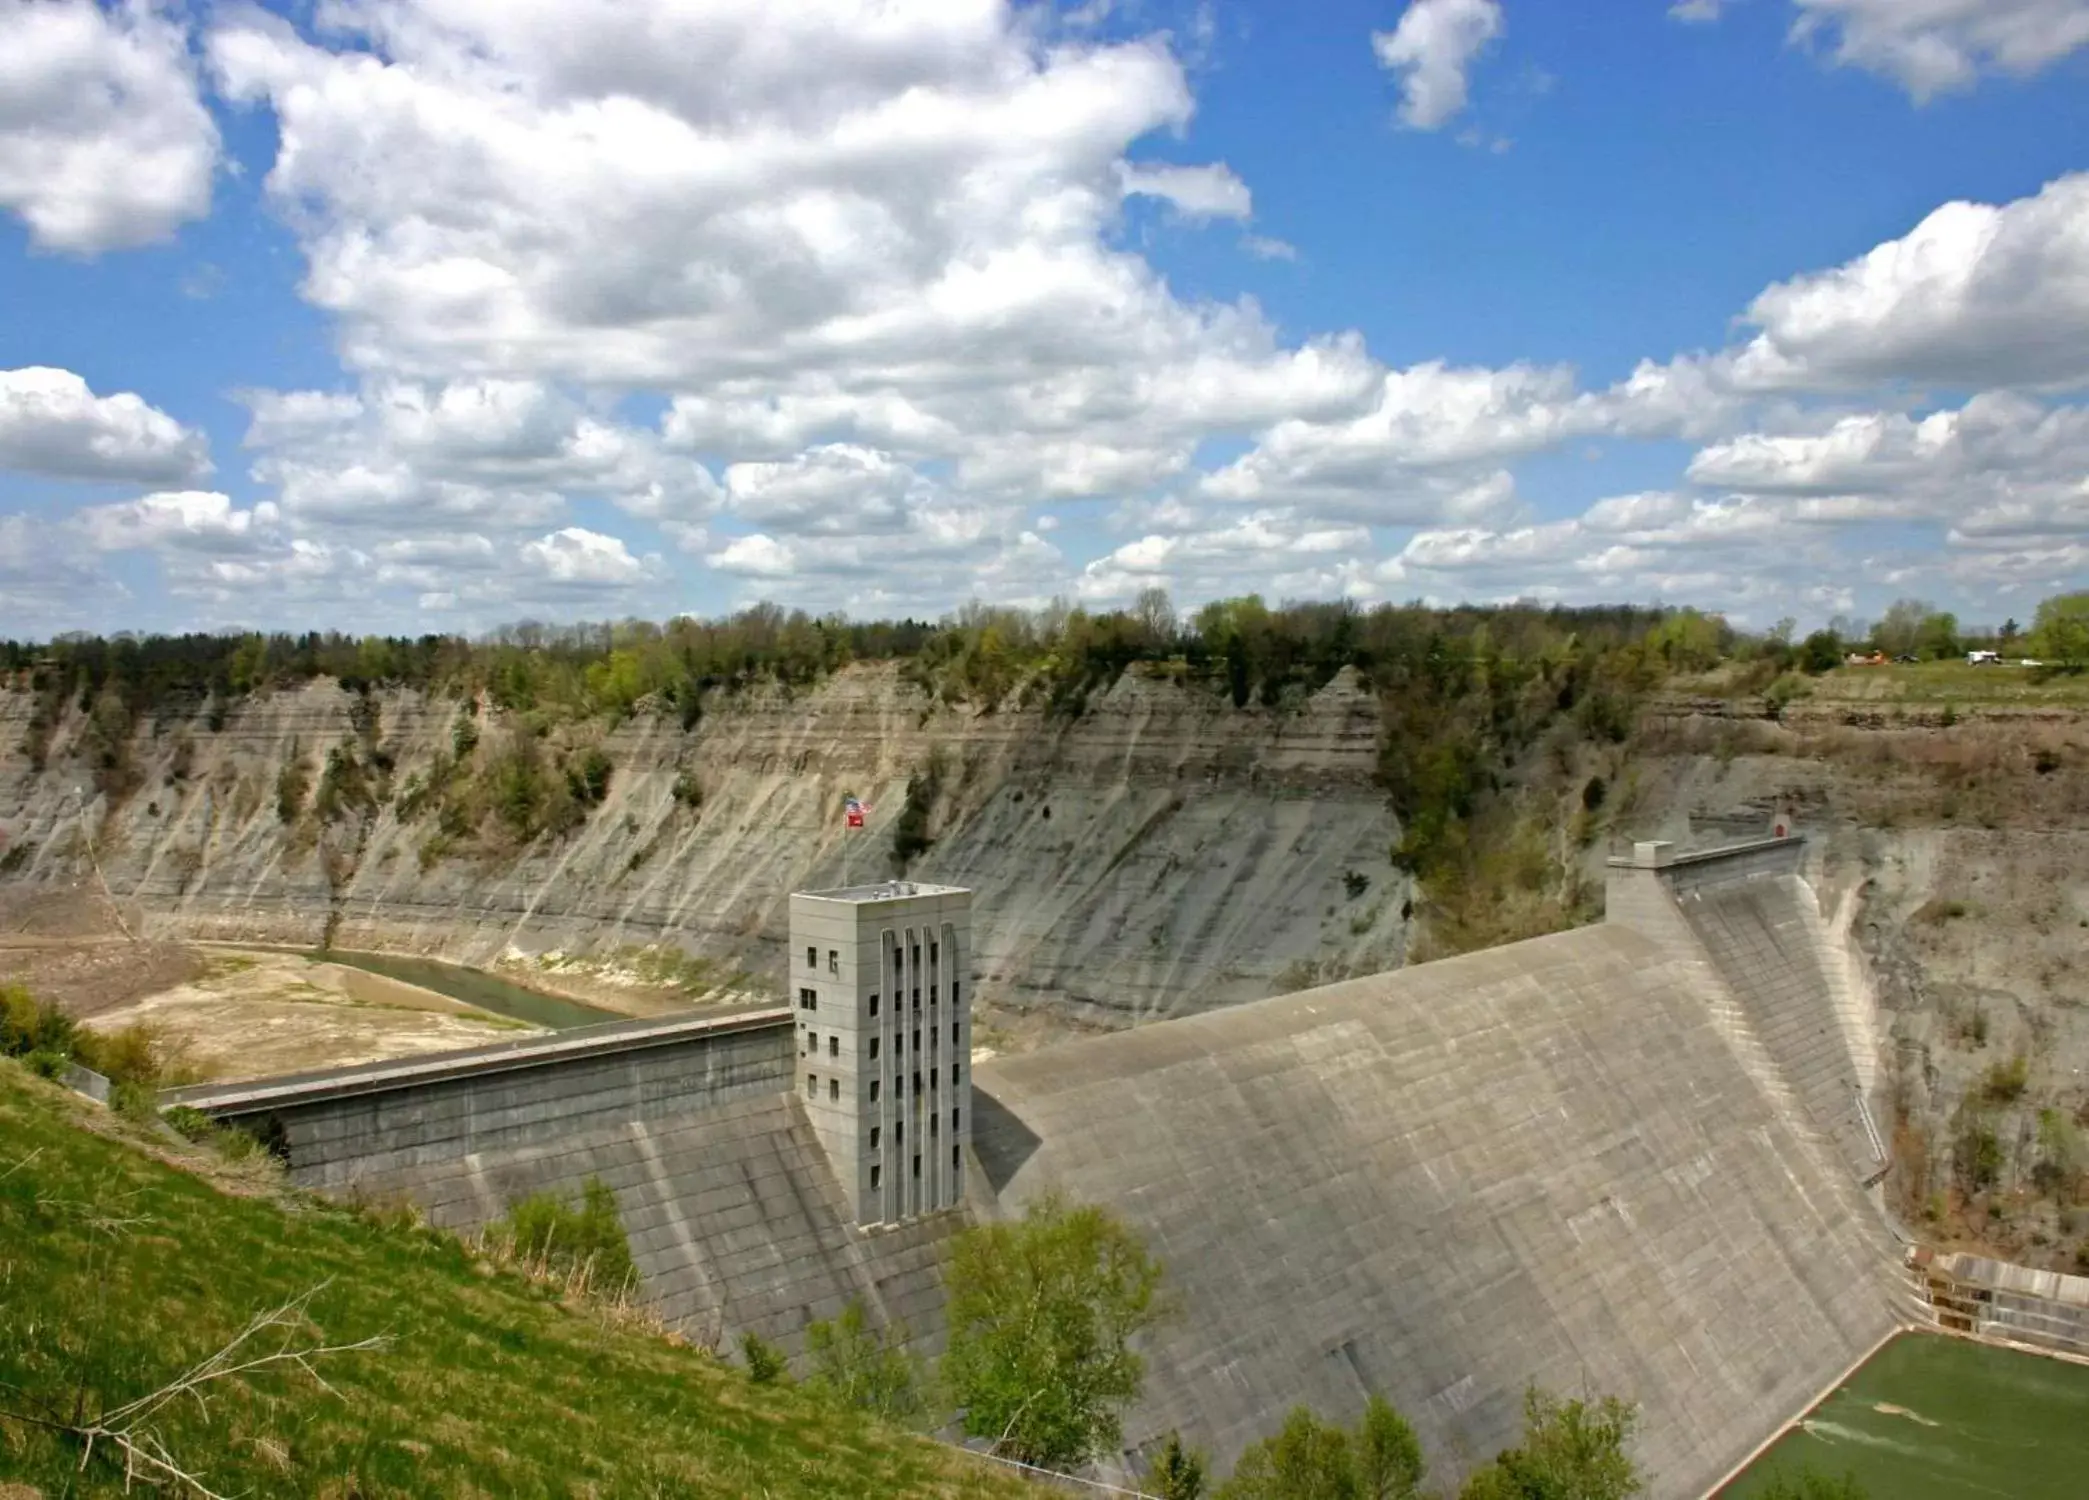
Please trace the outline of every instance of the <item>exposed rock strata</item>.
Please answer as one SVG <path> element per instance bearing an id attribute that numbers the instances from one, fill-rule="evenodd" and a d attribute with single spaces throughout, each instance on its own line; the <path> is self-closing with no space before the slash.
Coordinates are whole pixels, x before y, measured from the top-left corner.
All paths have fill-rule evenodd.
<path id="1" fill-rule="evenodd" d="M 286 827 L 276 811 L 276 776 L 294 753 L 313 766 L 354 734 L 354 696 L 327 682 L 242 702 L 215 732 L 201 716 L 142 726 L 132 751 L 144 785 L 117 803 L 89 795 L 88 824 L 108 887 L 156 933 L 415 951 L 482 965 L 508 950 L 587 952 L 661 941 L 762 974 L 780 967 L 788 891 L 886 875 L 908 779 L 940 751 L 945 761 L 929 849 L 913 873 L 974 888 L 982 1001 L 1007 1013 L 1045 1007 L 1061 1022 L 1118 1025 L 1260 997 L 1298 982 L 1395 965 L 1405 952 L 1407 889 L 1386 862 L 1394 824 L 1372 779 L 1379 721 L 1372 693 L 1347 671 L 1296 710 L 1240 709 L 1199 689 L 1132 674 L 1069 720 L 1030 710 L 983 713 L 936 704 L 885 666 L 861 666 L 797 696 L 769 689 L 719 701 L 691 732 L 667 717 L 628 720 L 603 741 L 616 767 L 607 799 L 575 833 L 489 854 L 422 859 L 432 820 L 401 821 L 394 804 L 323 827 Z M 77 756 L 78 712 L 59 726 L 41 775 L 25 754 L 31 699 L 0 692 L 0 821 L 18 850 L 9 882 L 94 888 L 72 790 L 90 781 Z M 392 758 L 395 790 L 449 747 L 460 704 L 406 692 L 378 692 L 375 743 Z M 846 832 L 838 808 L 850 792 L 874 805 L 869 829 Z M 685 769 L 704 786 L 700 812 L 677 805 L 671 788 Z M 1359 896 L 1342 879 L 1352 869 L 1370 878 Z"/>

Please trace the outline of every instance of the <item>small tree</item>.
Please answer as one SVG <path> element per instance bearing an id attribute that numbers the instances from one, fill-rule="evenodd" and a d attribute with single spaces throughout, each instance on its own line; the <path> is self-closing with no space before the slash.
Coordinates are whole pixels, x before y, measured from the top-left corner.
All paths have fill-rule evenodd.
<path id="1" fill-rule="evenodd" d="M 1187 1447 L 1176 1432 L 1171 1431 L 1148 1468 L 1143 1483 L 1146 1492 L 1160 1500 L 1201 1500 L 1207 1481 L 1207 1461 L 1200 1451 Z"/>
<path id="2" fill-rule="evenodd" d="M 1372 1395 L 1355 1432 L 1321 1420 L 1303 1406 L 1293 1409 L 1279 1433 L 1245 1450 L 1218 1500 L 1415 1500 L 1426 1468 L 1418 1439 L 1407 1421 L 1383 1397 Z"/>
<path id="3" fill-rule="evenodd" d="M 872 1411 L 889 1420 L 906 1423 L 919 1415 L 925 1406 L 919 1362 L 907 1351 L 903 1329 L 872 1330 L 861 1301 L 851 1300 L 836 1320 L 815 1321 L 806 1329 L 806 1349 L 811 1371 L 805 1386 L 840 1403 Z"/>
<path id="4" fill-rule="evenodd" d="M 1118 1443 L 1122 1409 L 1137 1398 L 1143 1379 L 1143 1360 L 1128 1347 L 1131 1339 L 1159 1318 L 1161 1269 L 1137 1234 L 1099 1207 L 1072 1205 L 1054 1194 L 1031 1202 L 1021 1222 L 976 1225 L 955 1236 L 945 1274 L 949 1339 L 941 1373 L 969 1434 L 993 1439 L 998 1451 L 1038 1466 L 1068 1468 Z"/>
<path id="5" fill-rule="evenodd" d="M 1564 1401 L 1533 1386 L 1526 1394 L 1524 1437 L 1519 1447 L 1505 1451 L 1469 1477 L 1460 1493 L 1461 1500 L 1625 1500 L 1645 1493 L 1646 1481 L 1626 1450 L 1638 1421 L 1635 1407 L 1613 1397 Z"/>
<path id="6" fill-rule="evenodd" d="M 2043 658 L 2071 668 L 2078 668 L 2089 662 L 2089 591 L 2046 598 L 2038 607 L 2033 624 L 2033 649 Z"/>
<path id="7" fill-rule="evenodd" d="M 1244 1450 L 1231 1476 L 1218 1493 L 1218 1500 L 1360 1500 L 1363 1491 L 1351 1435 L 1339 1425 L 1322 1421 L 1308 1407 L 1294 1407 L 1278 1433 Z"/>
<path id="8" fill-rule="evenodd" d="M 1411 1425 L 1389 1402 L 1374 1394 L 1368 1402 L 1356 1435 L 1360 1489 L 1366 1500 L 1412 1500 L 1417 1494 L 1427 1468 L 1418 1439 Z"/>

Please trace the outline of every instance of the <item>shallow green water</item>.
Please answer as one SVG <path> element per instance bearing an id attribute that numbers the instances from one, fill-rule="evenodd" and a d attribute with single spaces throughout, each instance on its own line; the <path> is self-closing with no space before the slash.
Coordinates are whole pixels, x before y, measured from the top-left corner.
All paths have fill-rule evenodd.
<path id="1" fill-rule="evenodd" d="M 308 952 L 311 960 L 346 965 L 430 989 L 477 1008 L 541 1026 L 563 1029 L 622 1019 L 614 1013 L 530 990 L 481 971 L 422 958 L 338 950 Z"/>
<path id="2" fill-rule="evenodd" d="M 2080 1500 L 2089 1495 L 2089 1367 L 1931 1334 L 1907 1334 L 1894 1339 L 1720 1494 L 1735 1500 L 1759 1493 L 1774 1472 L 1812 1467 L 1828 1475 L 1854 1474 L 1875 1500 L 1955 1500 L 1959 1497 L 2005 1497 L 2009 1500 Z"/>

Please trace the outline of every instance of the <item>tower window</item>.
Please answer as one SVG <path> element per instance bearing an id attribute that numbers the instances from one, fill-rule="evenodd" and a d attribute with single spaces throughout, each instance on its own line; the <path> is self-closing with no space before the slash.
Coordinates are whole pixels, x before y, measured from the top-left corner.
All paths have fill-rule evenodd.
<path id="1" fill-rule="evenodd" d="M 903 1145 L 904 1141 L 904 1120 L 895 1123 L 895 1145 Z"/>
<path id="2" fill-rule="evenodd" d="M 879 1014 L 879 996 L 876 992 L 869 994 L 868 1012 L 873 1018 Z"/>
<path id="3" fill-rule="evenodd" d="M 870 1183 L 874 1190 L 880 1186 L 881 1172 L 881 1166 L 874 1163 L 871 1168 Z"/>
<path id="4" fill-rule="evenodd" d="M 952 1167 L 954 1172 L 958 1171 L 961 1167 L 960 1146 L 954 1144 L 952 1148 Z"/>
<path id="5" fill-rule="evenodd" d="M 951 1038 L 953 1046 L 958 1045 L 960 1040 L 959 1031 L 959 1025 L 956 1021 L 951 1024 Z"/>
<path id="6" fill-rule="evenodd" d="M 876 1102 L 880 1096 L 880 1084 L 879 1080 L 874 1079 L 870 1082 L 869 1089 L 869 1101 Z"/>
<path id="7" fill-rule="evenodd" d="M 807 1045 L 808 1055 L 817 1053 L 818 1047 L 818 1041 L 817 1034 L 807 1029 Z"/>
<path id="8" fill-rule="evenodd" d="M 935 963 L 938 959 L 939 946 L 936 942 L 932 941 L 929 946 L 929 955 L 931 963 Z"/>
<path id="9" fill-rule="evenodd" d="M 829 1042 L 829 1053 L 830 1057 L 838 1057 L 839 1049 L 839 1039 L 838 1035 L 830 1035 Z"/>
<path id="10" fill-rule="evenodd" d="M 954 1107 L 951 1112 L 952 1129 L 954 1133 L 960 1129 L 960 1109 Z"/>
<path id="11" fill-rule="evenodd" d="M 922 1076 L 918 1071 L 913 1074 L 913 1089 L 917 1098 L 922 1091 Z"/>
<path id="12" fill-rule="evenodd" d="M 807 1098 L 817 1098 L 817 1080 L 816 1075 L 808 1073 L 806 1080 Z"/>
<path id="13" fill-rule="evenodd" d="M 879 1038 L 874 1036 L 869 1039 L 868 1046 L 868 1055 L 870 1059 L 876 1059 L 879 1054 Z"/>
<path id="14" fill-rule="evenodd" d="M 835 1102 L 839 1101 L 839 1078 L 830 1078 L 830 1101 Z"/>
<path id="15" fill-rule="evenodd" d="M 952 1080 L 953 1086 L 957 1085 L 959 1081 L 959 1069 L 957 1064 L 953 1063 L 952 1072 Z"/>
<path id="16" fill-rule="evenodd" d="M 960 989 L 959 982 L 953 978 L 950 988 L 953 1004 L 958 1003 L 960 998 Z"/>
<path id="17" fill-rule="evenodd" d="M 874 1150 L 879 1146 L 881 1131 L 881 1127 L 873 1125 L 869 1135 L 869 1147 Z"/>
<path id="18" fill-rule="evenodd" d="M 932 1089 L 937 1086 L 937 1070 L 932 1068 L 930 1072 L 930 1085 Z"/>
<path id="19" fill-rule="evenodd" d="M 912 963 L 918 969 L 921 962 L 921 946 L 917 943 L 912 946 Z"/>
<path id="20" fill-rule="evenodd" d="M 912 990 L 912 1008 L 918 1011 L 921 1007 L 921 990 L 917 987 Z"/>
<path id="21" fill-rule="evenodd" d="M 936 1116 L 931 1115 L 929 1119 L 929 1127 L 931 1139 L 933 1139 L 937 1136 L 939 1122 Z"/>
<path id="22" fill-rule="evenodd" d="M 817 1002 L 816 991 L 811 988 L 801 987 L 799 991 L 799 1000 L 801 1008 L 808 1010 L 816 1010 Z"/>
<path id="23" fill-rule="evenodd" d="M 809 969 L 816 969 L 818 963 L 816 946 L 808 946 L 806 950 L 806 964 Z"/>
<path id="24" fill-rule="evenodd" d="M 914 1051 L 918 1054 L 921 1048 L 922 1042 L 922 1032 L 917 1028 L 913 1033 L 913 1045 Z"/>
<path id="25" fill-rule="evenodd" d="M 839 960 L 840 956 L 839 951 L 830 949 L 828 953 L 828 965 L 829 973 L 838 976 L 840 972 Z"/>
<path id="26" fill-rule="evenodd" d="M 912 1159 L 912 1175 L 917 1181 L 920 1177 L 921 1173 L 921 1158 L 919 1154 L 915 1154 Z"/>

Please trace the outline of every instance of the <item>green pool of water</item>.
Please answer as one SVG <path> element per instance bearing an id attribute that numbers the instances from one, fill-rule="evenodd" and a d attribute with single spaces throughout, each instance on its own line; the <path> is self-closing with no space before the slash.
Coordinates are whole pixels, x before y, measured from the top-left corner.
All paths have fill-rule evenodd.
<path id="1" fill-rule="evenodd" d="M 313 961 L 338 963 L 430 989 L 473 1007 L 544 1027 L 563 1029 L 623 1019 L 613 1013 L 528 989 L 484 972 L 425 958 L 336 950 L 308 952 Z"/>
<path id="2" fill-rule="evenodd" d="M 1905 1334 L 1893 1339 L 1720 1493 L 1722 1500 L 1743 1500 L 1764 1490 L 1774 1474 L 1812 1468 L 1826 1475 L 1854 1474 L 1874 1500 L 1954 1500 L 1958 1497 L 2006 1497 L 2010 1500 L 2080 1500 L 2089 1493 L 2089 1367 L 1932 1334 Z"/>

